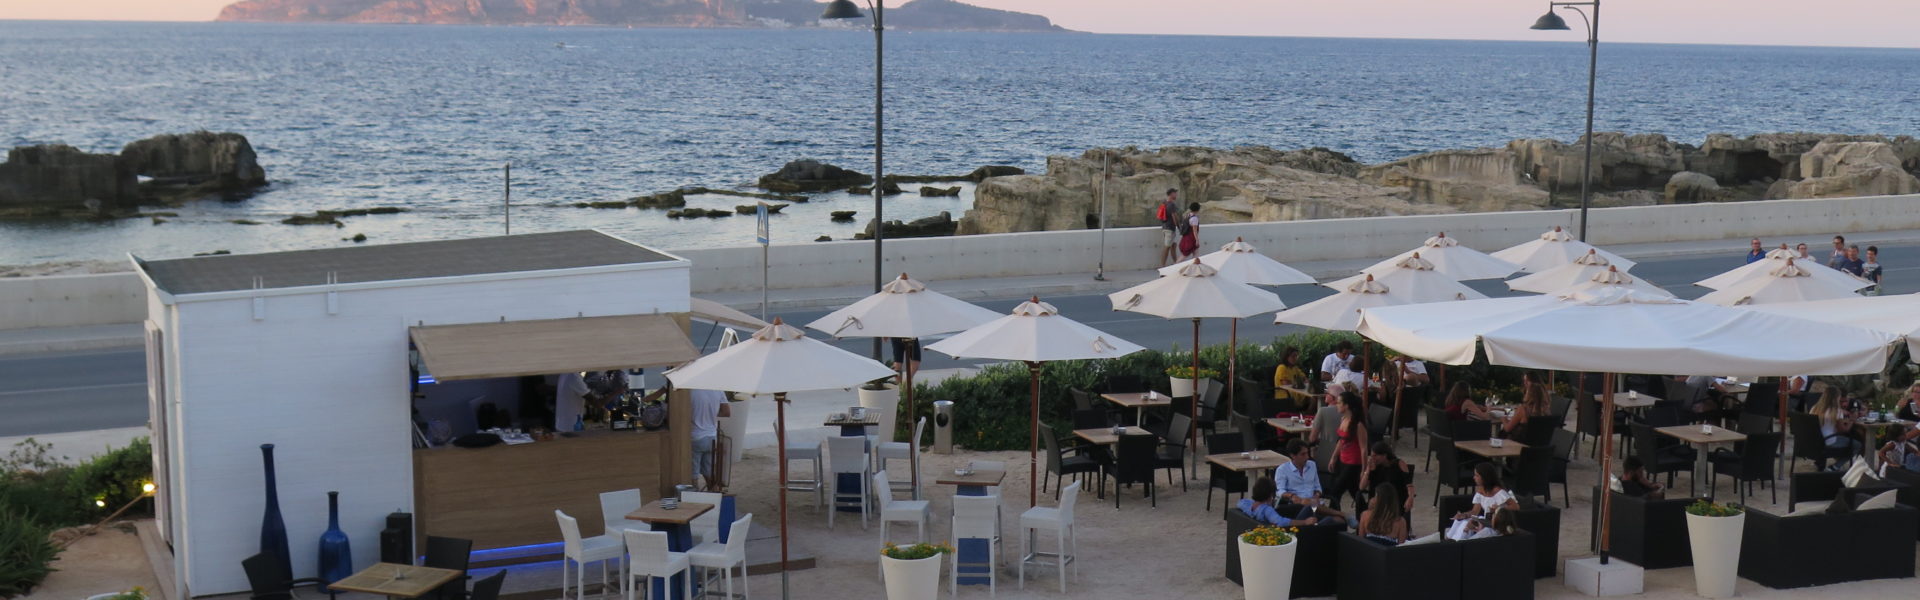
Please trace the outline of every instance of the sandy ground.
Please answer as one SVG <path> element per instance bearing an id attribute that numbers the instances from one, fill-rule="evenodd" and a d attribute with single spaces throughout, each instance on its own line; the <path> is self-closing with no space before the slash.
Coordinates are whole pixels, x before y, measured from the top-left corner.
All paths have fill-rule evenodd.
<path id="1" fill-rule="evenodd" d="M 138 538 L 130 523 L 123 522 L 103 528 L 96 534 L 78 539 L 62 553 L 53 566 L 57 570 L 26 598 L 80 599 L 97 594 L 125 591 L 137 586 L 153 591 L 157 584 Z"/>

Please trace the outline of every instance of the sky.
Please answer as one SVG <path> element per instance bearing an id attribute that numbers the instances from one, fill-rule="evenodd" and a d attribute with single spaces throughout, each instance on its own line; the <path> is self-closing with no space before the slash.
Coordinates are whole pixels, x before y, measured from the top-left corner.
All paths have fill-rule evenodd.
<path id="1" fill-rule="evenodd" d="M 1069 29 L 1101 33 L 1356 37 L 1578 41 L 1581 34 L 1570 31 L 1532 31 L 1527 28 L 1547 7 L 1546 0 L 1120 0 L 963 0 L 977 5 L 1042 14 Z M 1920 19 L 1920 1 L 1900 0 L 1606 0 L 1601 32 L 1602 41 L 1629 42 L 1840 46 L 1920 47 L 1910 25 Z M 210 21 L 229 0 L 0 0 L 0 19 Z M 1572 27 L 1582 28 L 1578 15 L 1565 14 Z M 906 0 L 887 0 L 890 7 Z"/>

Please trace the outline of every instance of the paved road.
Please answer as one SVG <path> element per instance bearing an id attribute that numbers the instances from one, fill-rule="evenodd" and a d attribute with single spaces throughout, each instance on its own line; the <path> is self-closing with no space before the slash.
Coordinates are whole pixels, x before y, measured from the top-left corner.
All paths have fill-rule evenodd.
<path id="1" fill-rule="evenodd" d="M 38 355 L 0 358 L 0 437 L 132 426 L 145 424 L 144 358 L 139 350 Z M 1068 316 L 1116 336 L 1158 350 L 1191 346 L 1191 330 L 1188 322 L 1175 323 L 1140 314 L 1111 311 L 1104 295 L 1048 298 Z M 1654 259 L 1640 262 L 1632 274 L 1659 284 L 1684 298 L 1694 298 L 1709 291 L 1690 284 L 1741 264 L 1740 255 Z M 1239 339 L 1244 343 L 1263 343 L 1299 329 L 1295 326 L 1273 324 L 1270 318 L 1256 318 L 1240 322 Z M 1887 294 L 1920 292 L 1920 266 L 1895 266 L 1887 269 Z M 1882 246 L 1881 263 L 1888 265 L 1920 265 L 1920 246 Z M 1333 293 L 1330 289 L 1313 286 L 1288 286 L 1277 291 L 1290 307 Z M 1202 344 L 1226 343 L 1228 324 L 1209 320 L 1202 326 Z M 928 351 L 924 369 L 977 365 L 983 361 L 957 360 Z M 1490 296 L 1515 296 L 1499 281 L 1480 281 L 1468 285 Z M 694 340 L 710 351 L 720 338 L 711 326 L 695 326 Z M 779 313 L 786 321 L 803 325 L 825 314 L 825 310 Z M 841 348 L 864 354 L 872 350 L 869 340 L 836 340 Z M 1005 313 L 1017 300 L 981 302 L 988 309 Z"/>

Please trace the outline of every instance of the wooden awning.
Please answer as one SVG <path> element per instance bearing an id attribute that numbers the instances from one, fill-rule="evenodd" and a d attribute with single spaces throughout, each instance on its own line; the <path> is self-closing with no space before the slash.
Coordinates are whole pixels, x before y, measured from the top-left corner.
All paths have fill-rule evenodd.
<path id="1" fill-rule="evenodd" d="M 626 315 L 617 316 L 415 327 L 409 332 L 429 374 L 439 381 L 520 376 L 660 366 L 684 363 L 700 355 L 674 318 L 663 315 Z"/>
<path id="2" fill-rule="evenodd" d="M 769 324 L 757 318 L 714 301 L 693 297 L 690 301 L 690 314 L 692 318 L 711 322 L 721 325 L 729 325 L 743 328 L 754 331 L 767 327 Z"/>

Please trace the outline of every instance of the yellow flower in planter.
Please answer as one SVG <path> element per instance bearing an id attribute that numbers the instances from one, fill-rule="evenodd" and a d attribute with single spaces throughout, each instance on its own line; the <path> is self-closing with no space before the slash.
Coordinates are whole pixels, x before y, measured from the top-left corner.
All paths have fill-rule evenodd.
<path id="1" fill-rule="evenodd" d="M 1251 545 L 1260 546 L 1281 546 L 1292 542 L 1298 529 L 1293 527 L 1260 526 L 1241 534 L 1241 540 Z"/>

